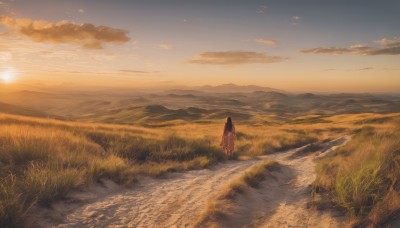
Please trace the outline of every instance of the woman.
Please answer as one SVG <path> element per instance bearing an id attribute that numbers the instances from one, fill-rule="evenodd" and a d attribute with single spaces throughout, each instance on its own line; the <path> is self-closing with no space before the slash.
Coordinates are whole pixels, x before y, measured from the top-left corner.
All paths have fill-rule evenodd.
<path id="1" fill-rule="evenodd" d="M 226 120 L 226 122 L 224 126 L 224 129 L 221 142 L 220 145 L 222 146 L 225 153 L 228 158 L 231 158 L 234 148 L 234 137 L 236 136 L 235 129 L 234 125 L 233 125 L 231 117 L 227 117 Z"/>

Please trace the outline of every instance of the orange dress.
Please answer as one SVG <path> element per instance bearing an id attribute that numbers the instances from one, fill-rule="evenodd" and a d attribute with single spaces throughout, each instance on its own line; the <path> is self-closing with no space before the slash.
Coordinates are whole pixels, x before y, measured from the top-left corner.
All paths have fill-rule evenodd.
<path id="1" fill-rule="evenodd" d="M 234 125 L 232 128 L 232 131 L 227 131 L 223 133 L 221 145 L 225 151 L 226 150 L 232 151 L 234 150 L 234 146 L 235 130 Z"/>

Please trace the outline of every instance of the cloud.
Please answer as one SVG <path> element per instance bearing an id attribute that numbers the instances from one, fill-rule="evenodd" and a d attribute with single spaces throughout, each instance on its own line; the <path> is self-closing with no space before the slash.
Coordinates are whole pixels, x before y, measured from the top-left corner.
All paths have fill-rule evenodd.
<path id="1" fill-rule="evenodd" d="M 81 13 L 85 13 L 85 10 L 81 8 L 82 9 L 78 9 L 78 12 Z"/>
<path id="2" fill-rule="evenodd" d="M 133 73 L 138 74 L 136 73 L 140 74 L 144 74 L 151 73 L 147 71 L 135 70 L 120 70 L 120 72 L 125 73 Z"/>
<path id="3" fill-rule="evenodd" d="M 384 38 L 376 41 L 374 42 L 380 45 L 380 46 L 387 47 L 399 47 L 400 45 L 400 38 L 394 37 L 396 38 L 390 39 Z"/>
<path id="4" fill-rule="evenodd" d="M 271 45 L 275 45 L 279 43 L 275 40 L 266 38 L 258 38 L 254 40 L 257 42 Z"/>
<path id="5" fill-rule="evenodd" d="M 10 5 L 2 1 L 0 1 L 0 11 L 4 11 L 8 13 L 9 14 L 15 14 L 15 11 L 9 6 Z"/>
<path id="6" fill-rule="evenodd" d="M 400 45 L 395 47 L 381 48 L 377 49 L 373 49 L 366 53 L 364 54 L 367 55 L 400 55 Z"/>
<path id="7" fill-rule="evenodd" d="M 346 71 L 367 71 L 375 69 L 376 68 L 370 67 L 365 67 L 363 68 L 349 69 Z M 323 69 L 323 71 L 335 71 L 340 69 L 331 68 L 327 68 L 329 69 Z"/>
<path id="8" fill-rule="evenodd" d="M 293 16 L 290 18 L 290 22 L 294 25 L 297 25 L 298 23 L 301 19 L 301 17 L 297 16 Z"/>
<path id="9" fill-rule="evenodd" d="M 345 54 L 349 54 L 363 56 L 386 55 L 400 55 L 400 39 L 398 38 L 389 39 L 384 38 L 374 42 L 379 45 L 378 47 L 374 46 L 368 46 L 361 44 L 352 45 L 348 47 L 320 47 L 308 49 L 300 50 L 299 53 L 306 54 L 325 54 L 332 55 Z"/>
<path id="10" fill-rule="evenodd" d="M 371 67 L 364 67 L 366 68 L 355 69 L 359 71 L 365 71 L 372 70 L 375 68 Z"/>
<path id="11" fill-rule="evenodd" d="M 351 50 L 347 48 L 343 48 L 329 47 L 317 47 L 319 48 L 315 48 L 309 49 L 301 50 L 298 52 L 305 54 L 342 54 L 351 52 Z"/>
<path id="12" fill-rule="evenodd" d="M 244 51 L 227 51 L 225 52 L 203 52 L 199 54 L 193 59 L 189 60 L 188 63 L 193 64 L 198 64 L 221 65 L 238 65 L 258 63 L 266 64 L 270 63 L 286 61 L 288 59 L 283 57 L 277 56 L 269 56 L 265 54 L 261 53 Z"/>
<path id="13" fill-rule="evenodd" d="M 128 31 L 105 26 L 97 26 L 89 23 L 81 24 L 76 24 L 66 21 L 62 21 L 55 23 L 43 20 L 35 20 L 23 18 L 12 18 L 4 15 L 0 15 L 0 24 L 12 29 L 16 32 L 27 37 L 36 42 L 58 44 L 63 44 L 63 43 L 79 45 L 88 49 L 103 49 L 104 44 L 108 43 L 117 44 L 122 44 L 127 42 L 131 39 L 127 36 Z"/>
<path id="14" fill-rule="evenodd" d="M 158 47 L 165 50 L 169 50 L 173 49 L 173 45 L 167 44 L 159 44 Z"/>
<path id="15" fill-rule="evenodd" d="M 7 52 L 0 52 L 0 63 L 5 63 L 10 61 L 10 59 L 11 61 L 13 57 L 11 53 Z"/>

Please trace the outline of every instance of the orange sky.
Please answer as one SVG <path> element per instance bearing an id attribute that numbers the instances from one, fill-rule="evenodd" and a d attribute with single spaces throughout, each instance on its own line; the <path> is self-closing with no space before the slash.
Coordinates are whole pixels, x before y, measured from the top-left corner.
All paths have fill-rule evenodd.
<path id="1" fill-rule="evenodd" d="M 184 1 L 120 1 L 90 0 L 52 1 L 40 0 L 34 1 L 0 1 L 0 83 L 9 86 L 19 84 L 27 85 L 36 83 L 51 84 L 73 83 L 80 85 L 104 86 L 181 85 L 215 85 L 229 83 L 244 85 L 252 84 L 292 91 L 363 92 L 400 92 L 400 36 L 398 29 L 400 25 L 400 4 L 395 1 L 385 1 L 374 3 L 338 1 L 329 5 L 315 1 L 313 5 L 297 4 L 303 1 L 194 1 L 189 3 Z"/>

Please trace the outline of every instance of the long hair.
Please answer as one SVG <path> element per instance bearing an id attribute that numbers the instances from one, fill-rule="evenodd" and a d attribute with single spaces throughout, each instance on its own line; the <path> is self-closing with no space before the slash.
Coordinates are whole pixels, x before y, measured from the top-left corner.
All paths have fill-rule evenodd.
<path id="1" fill-rule="evenodd" d="M 227 117 L 226 120 L 226 122 L 224 128 L 224 132 L 228 132 L 226 131 L 232 132 L 233 126 L 232 120 L 231 117 Z"/>

